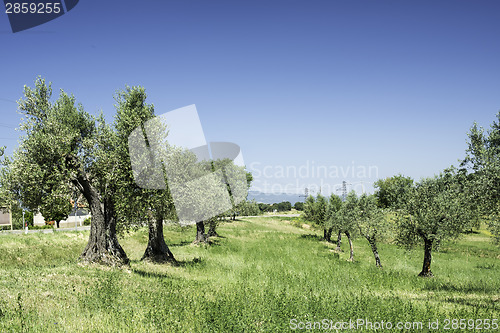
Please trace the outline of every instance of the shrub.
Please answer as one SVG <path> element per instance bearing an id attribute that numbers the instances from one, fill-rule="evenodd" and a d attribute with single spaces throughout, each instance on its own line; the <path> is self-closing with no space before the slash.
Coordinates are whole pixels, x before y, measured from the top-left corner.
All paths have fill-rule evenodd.
<path id="1" fill-rule="evenodd" d="M 294 204 L 294 208 L 299 211 L 303 211 L 304 209 L 304 203 L 302 202 L 297 202 Z"/>

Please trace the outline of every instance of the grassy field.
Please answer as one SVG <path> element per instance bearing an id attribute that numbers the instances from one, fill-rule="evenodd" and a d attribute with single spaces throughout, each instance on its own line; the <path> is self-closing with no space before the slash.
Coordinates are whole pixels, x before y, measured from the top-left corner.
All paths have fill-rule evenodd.
<path id="1" fill-rule="evenodd" d="M 356 262 L 348 262 L 347 242 L 343 243 L 344 253 L 333 253 L 334 245 L 319 241 L 320 232 L 296 227 L 287 217 L 261 217 L 244 219 L 220 226 L 220 235 L 211 246 L 191 245 L 195 232 L 193 227 L 166 227 L 167 244 L 180 263 L 178 267 L 139 262 L 147 241 L 146 229 L 125 236 L 120 242 L 131 259 L 130 267 L 121 269 L 77 265 L 77 259 L 87 240 L 89 232 L 17 235 L 0 234 L 0 332 L 217 332 L 236 331 L 286 332 L 301 322 L 329 320 L 333 322 L 363 319 L 373 322 L 423 322 L 423 330 L 415 328 L 406 331 L 427 331 L 428 321 L 439 320 L 439 331 L 444 331 L 444 319 L 500 319 L 500 250 L 490 243 L 487 232 L 467 235 L 457 242 L 443 244 L 442 249 L 433 255 L 433 271 L 436 277 L 428 279 L 416 277 L 421 268 L 423 253 L 421 249 L 408 251 L 391 244 L 380 244 L 380 253 L 384 269 L 375 269 L 373 255 L 363 239 L 354 240 Z"/>

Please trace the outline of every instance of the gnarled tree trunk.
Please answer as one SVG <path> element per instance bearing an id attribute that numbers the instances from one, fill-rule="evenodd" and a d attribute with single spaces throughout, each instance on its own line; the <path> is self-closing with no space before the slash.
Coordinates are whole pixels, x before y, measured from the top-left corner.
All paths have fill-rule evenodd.
<path id="1" fill-rule="evenodd" d="M 92 220 L 89 238 L 88 242 L 80 257 L 83 262 L 90 263 L 98 263 L 108 265 L 127 265 L 129 260 L 125 252 L 119 243 L 116 234 L 116 224 L 115 213 L 113 208 L 113 204 L 111 200 L 106 200 L 102 203 L 97 192 L 85 176 L 79 176 L 73 183 L 78 187 L 88 202 Z"/>
<path id="2" fill-rule="evenodd" d="M 219 237 L 219 236 L 216 230 L 217 225 L 217 221 L 213 220 L 210 220 L 209 225 L 209 229 L 207 235 L 209 237 Z"/>
<path id="3" fill-rule="evenodd" d="M 205 233 L 205 230 L 204 221 L 201 221 L 196 223 L 197 231 L 196 238 L 194 242 L 195 243 L 208 243 L 208 237 Z"/>
<path id="4" fill-rule="evenodd" d="M 349 261 L 354 261 L 353 254 L 353 246 L 351 238 L 349 231 L 345 231 L 345 233 L 348 239 L 350 250 L 350 256 Z"/>
<path id="5" fill-rule="evenodd" d="M 148 225 L 149 229 L 149 238 L 147 247 L 141 260 L 149 261 L 159 263 L 163 263 L 168 262 L 173 263 L 177 263 L 173 255 L 169 249 L 164 239 L 163 228 L 163 216 L 157 216 L 156 221 L 149 221 Z"/>
<path id="6" fill-rule="evenodd" d="M 433 242 L 426 237 L 422 237 L 424 238 L 424 259 L 422 271 L 420 272 L 418 276 L 423 277 L 432 277 L 433 275 L 430 268 L 431 266 L 432 254 L 431 256 Z"/>

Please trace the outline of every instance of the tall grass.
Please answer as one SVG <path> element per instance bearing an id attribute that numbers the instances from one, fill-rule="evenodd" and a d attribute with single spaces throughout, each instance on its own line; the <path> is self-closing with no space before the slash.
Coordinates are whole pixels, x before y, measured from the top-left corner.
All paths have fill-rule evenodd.
<path id="1" fill-rule="evenodd" d="M 0 235 L 0 332 L 164 332 L 289 331 L 292 318 L 298 321 L 344 320 L 363 318 L 373 321 L 423 321 L 448 318 L 498 318 L 500 308 L 500 252 L 488 240 L 487 234 L 472 234 L 455 243 L 443 244 L 440 252 L 434 253 L 432 268 L 436 277 L 431 279 L 418 278 L 423 255 L 420 249 L 408 251 L 389 244 L 379 245 L 383 269 L 376 269 L 370 249 L 362 239 L 355 240 L 355 262 L 347 262 L 348 251 L 339 254 L 332 251 L 335 246 L 321 241 L 317 232 L 296 227 L 296 223 L 282 218 L 259 217 L 223 224 L 219 230 L 220 236 L 209 246 L 191 245 L 195 233 L 194 228 L 166 227 L 166 239 L 180 266 L 160 265 L 140 262 L 147 240 L 147 230 L 140 230 L 126 236 L 120 241 L 131 259 L 131 267 L 122 269 L 77 265 L 77 259 L 86 242 L 88 233 L 68 233 L 13 235 Z"/>

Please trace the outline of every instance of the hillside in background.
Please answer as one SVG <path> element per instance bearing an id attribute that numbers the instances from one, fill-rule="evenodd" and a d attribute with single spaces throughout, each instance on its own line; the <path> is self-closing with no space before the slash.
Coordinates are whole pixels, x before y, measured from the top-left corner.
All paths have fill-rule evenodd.
<path id="1" fill-rule="evenodd" d="M 248 200 L 254 200 L 259 203 L 263 203 L 270 204 L 283 202 L 288 201 L 293 205 L 297 202 L 304 202 L 305 200 L 303 194 L 299 195 L 300 194 L 277 193 L 265 193 L 257 191 L 248 191 Z"/>

